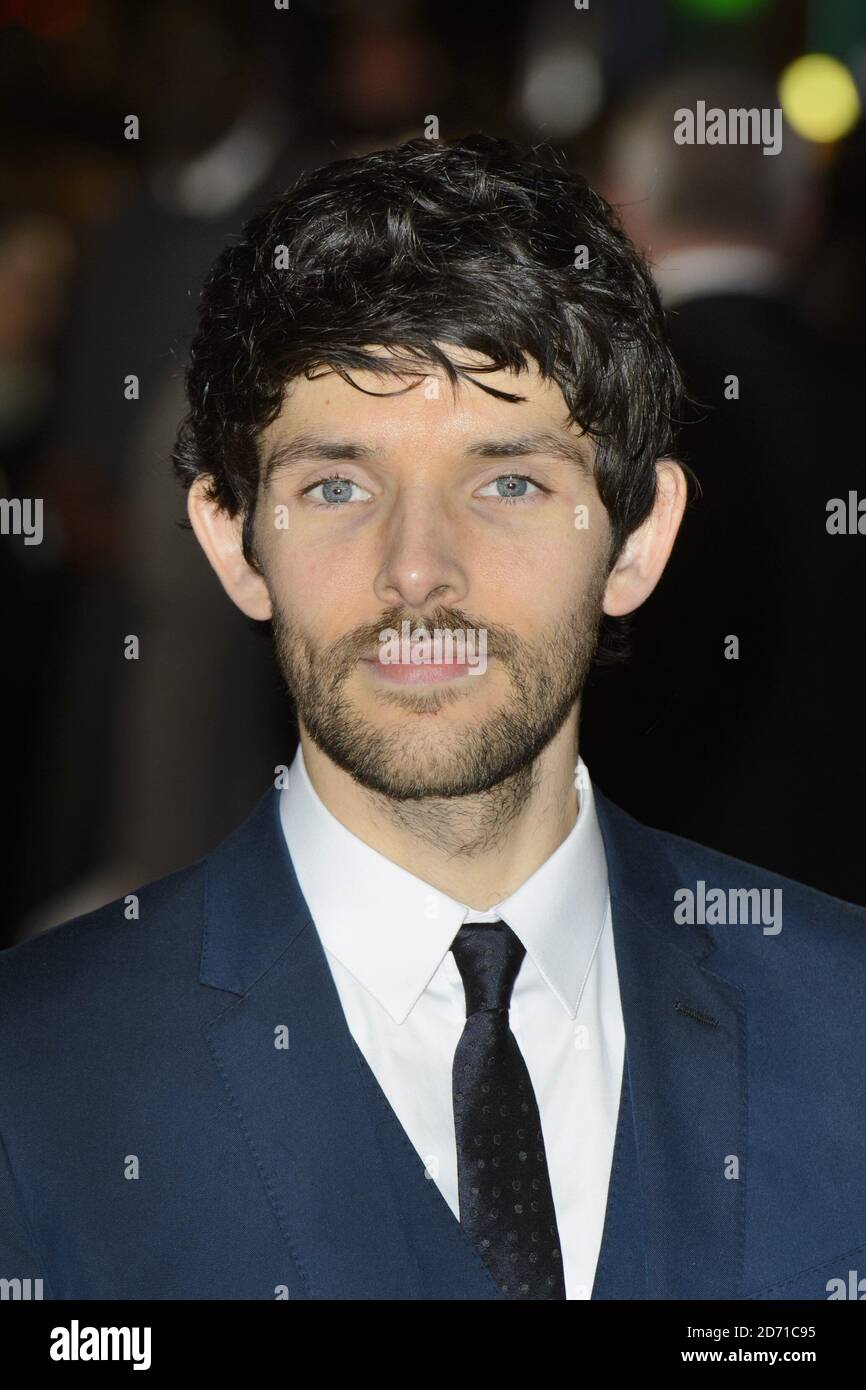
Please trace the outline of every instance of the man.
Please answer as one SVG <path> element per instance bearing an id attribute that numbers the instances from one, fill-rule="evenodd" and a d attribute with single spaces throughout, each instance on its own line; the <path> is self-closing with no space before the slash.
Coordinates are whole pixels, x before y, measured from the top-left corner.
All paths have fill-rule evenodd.
<path id="1" fill-rule="evenodd" d="M 42 1279 L 51 1298 L 434 1299 L 825 1298 L 865 1250 L 862 1021 L 847 999 L 866 963 L 863 911 L 634 821 L 594 789 L 577 748 L 581 690 L 599 641 L 649 595 L 665 566 L 686 501 L 686 476 L 669 451 L 679 385 L 652 279 L 606 204 L 559 163 L 479 135 L 451 143 L 421 140 L 321 169 L 270 205 L 218 259 L 206 283 L 188 380 L 190 410 L 175 451 L 194 531 L 229 596 L 251 620 L 272 622 L 277 656 L 297 713 L 301 748 L 243 825 L 205 859 L 2 956 L 2 1275 Z"/>

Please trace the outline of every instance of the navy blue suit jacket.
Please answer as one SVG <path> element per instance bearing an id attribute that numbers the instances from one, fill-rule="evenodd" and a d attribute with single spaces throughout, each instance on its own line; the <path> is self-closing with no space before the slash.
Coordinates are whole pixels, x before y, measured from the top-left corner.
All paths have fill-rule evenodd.
<path id="1" fill-rule="evenodd" d="M 277 791 L 269 789 L 246 821 L 202 861 L 140 889 L 137 921 L 121 900 L 0 954 L 0 1279 L 42 1279 L 43 1297 L 58 1299 L 497 1299 L 503 1296 L 420 1160 L 349 1032 L 327 962 L 295 877 L 279 823 Z M 614 936 L 626 1035 L 620 1110 L 601 1252 L 592 1293 L 594 1299 L 827 1299 L 834 1281 L 866 1276 L 866 911 L 670 835 L 643 827 L 596 792 L 609 869 Z M 709 889 L 782 889 L 782 930 L 771 935 L 758 923 L 712 926 L 676 922 L 674 894 L 703 880 Z"/>

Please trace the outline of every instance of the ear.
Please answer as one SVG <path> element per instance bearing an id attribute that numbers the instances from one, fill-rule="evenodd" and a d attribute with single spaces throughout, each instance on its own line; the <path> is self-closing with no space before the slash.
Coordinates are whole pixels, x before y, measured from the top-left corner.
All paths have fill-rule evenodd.
<path id="1" fill-rule="evenodd" d="M 623 616 L 637 609 L 652 592 L 659 580 L 670 555 L 685 509 L 688 493 L 685 474 L 679 463 L 672 459 L 661 459 L 656 463 L 657 484 L 655 501 L 652 510 L 645 520 L 628 538 L 608 577 L 603 604 L 604 612 L 611 616 Z"/>
<path id="2" fill-rule="evenodd" d="M 269 620 L 272 616 L 270 597 L 264 579 L 245 559 L 242 546 L 242 515 L 231 516 L 207 496 L 210 477 L 200 475 L 189 489 L 187 507 L 189 518 L 197 539 L 226 592 L 236 605 L 249 617 L 258 620 Z"/>

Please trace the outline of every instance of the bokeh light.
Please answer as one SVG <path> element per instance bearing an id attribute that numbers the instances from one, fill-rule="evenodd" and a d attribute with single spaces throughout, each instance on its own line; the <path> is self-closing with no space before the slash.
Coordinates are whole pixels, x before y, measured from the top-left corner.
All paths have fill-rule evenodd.
<path id="1" fill-rule="evenodd" d="M 861 106 L 856 84 L 850 70 L 840 61 L 830 55 L 813 53 L 798 58 L 783 71 L 779 83 L 779 98 L 785 116 L 794 130 L 807 139 L 817 142 L 830 142 L 840 139 L 853 128 L 860 116 Z"/>
<path id="2" fill-rule="evenodd" d="M 677 7 L 693 17 L 713 21 L 734 21 L 751 18 L 766 8 L 772 0 L 677 0 Z"/>
<path id="3" fill-rule="evenodd" d="M 546 50 L 534 56 L 529 63 L 520 95 L 520 109 L 531 128 L 544 129 L 545 135 L 561 138 L 571 137 L 589 125 L 601 108 L 604 92 L 603 78 L 599 59 L 587 45 L 575 42 Z"/>

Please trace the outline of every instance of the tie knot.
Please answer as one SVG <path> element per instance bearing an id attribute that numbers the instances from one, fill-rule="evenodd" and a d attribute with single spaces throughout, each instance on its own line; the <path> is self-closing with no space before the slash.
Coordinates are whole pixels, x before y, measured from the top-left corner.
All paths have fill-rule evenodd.
<path id="1" fill-rule="evenodd" d="M 451 948 L 464 985 L 467 1018 L 478 1012 L 509 1008 L 513 986 L 525 953 L 525 948 L 510 927 L 503 920 L 493 923 L 473 923 L 462 926 L 454 940 Z"/>

